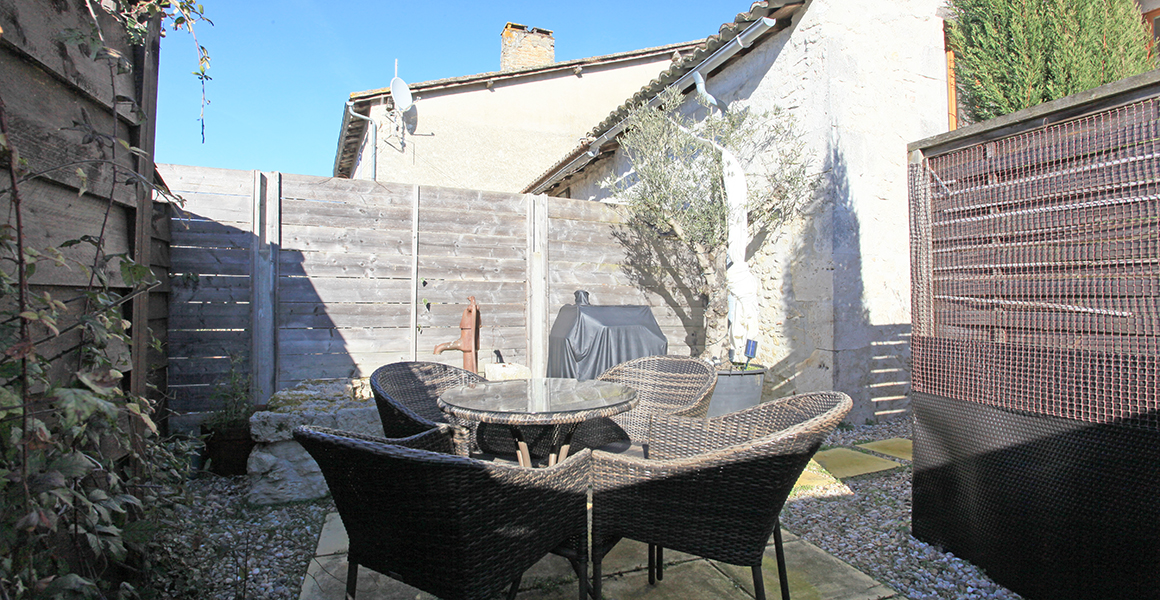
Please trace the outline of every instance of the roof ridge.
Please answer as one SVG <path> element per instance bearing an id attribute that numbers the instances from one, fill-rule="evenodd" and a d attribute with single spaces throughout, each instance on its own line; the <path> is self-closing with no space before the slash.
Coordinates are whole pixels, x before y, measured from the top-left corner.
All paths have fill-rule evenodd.
<path id="1" fill-rule="evenodd" d="M 412 91 L 430 88 L 521 76 L 536 73 L 573 68 L 573 67 L 607 63 L 676 51 L 683 49 L 693 49 L 705 43 L 706 39 L 695 40 L 610 54 L 563 61 L 542 65 L 509 70 L 493 71 L 407 84 Z M 389 93 L 390 87 L 350 93 L 350 100 L 364 100 Z"/>

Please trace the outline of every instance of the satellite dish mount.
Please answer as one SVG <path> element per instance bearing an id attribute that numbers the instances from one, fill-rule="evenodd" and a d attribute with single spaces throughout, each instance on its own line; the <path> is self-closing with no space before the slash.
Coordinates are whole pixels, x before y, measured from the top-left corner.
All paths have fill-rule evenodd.
<path id="1" fill-rule="evenodd" d="M 411 108 L 414 104 L 414 99 L 408 86 L 398 75 L 398 58 L 395 61 L 395 75 L 391 81 L 390 86 L 390 90 L 394 108 L 392 109 L 391 117 L 395 127 L 394 135 L 398 137 L 401 146 L 405 147 L 405 139 L 406 127 L 403 114 Z"/>

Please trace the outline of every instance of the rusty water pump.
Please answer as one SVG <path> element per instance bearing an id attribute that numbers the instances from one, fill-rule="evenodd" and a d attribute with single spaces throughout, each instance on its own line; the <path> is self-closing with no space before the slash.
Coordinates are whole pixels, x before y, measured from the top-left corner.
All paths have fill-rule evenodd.
<path id="1" fill-rule="evenodd" d="M 460 324 L 460 337 L 455 341 L 438 344 L 434 349 L 434 354 L 440 354 L 447 350 L 458 350 L 463 352 L 463 368 L 474 373 L 478 372 L 478 359 L 480 319 L 479 310 L 475 296 L 468 297 L 470 303 L 468 307 L 464 309 Z"/>

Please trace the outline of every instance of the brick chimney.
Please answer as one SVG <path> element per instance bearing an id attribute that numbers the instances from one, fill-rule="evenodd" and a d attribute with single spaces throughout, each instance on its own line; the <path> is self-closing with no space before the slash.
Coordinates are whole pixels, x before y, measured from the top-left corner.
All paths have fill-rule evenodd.
<path id="1" fill-rule="evenodd" d="M 501 35 L 501 71 L 548 65 L 554 63 L 554 41 L 553 32 L 548 30 L 535 28 L 508 22 Z"/>

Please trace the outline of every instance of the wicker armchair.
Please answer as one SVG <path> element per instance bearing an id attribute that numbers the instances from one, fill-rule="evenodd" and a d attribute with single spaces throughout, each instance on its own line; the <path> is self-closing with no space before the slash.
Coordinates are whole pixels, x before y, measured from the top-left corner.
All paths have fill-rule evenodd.
<path id="1" fill-rule="evenodd" d="M 565 546 L 579 559 L 578 571 L 587 571 L 587 515 L 586 500 L 591 470 L 591 452 L 583 451 L 550 468 L 532 469 L 486 462 L 451 454 L 457 429 L 445 424 L 412 437 L 390 440 L 307 426 L 296 428 L 294 438 L 307 450 L 321 468 L 349 538 L 347 595 L 354 599 L 359 564 L 447 600 L 484 600 L 509 587 L 508 599 L 515 597 L 523 572 L 555 548 Z M 580 577 L 579 600 L 588 595 L 587 577 Z"/>
<path id="2" fill-rule="evenodd" d="M 851 398 L 838 392 L 819 392 L 790 397 L 706 420 L 695 420 L 667 415 L 653 416 L 649 444 L 650 460 L 598 451 L 593 453 L 593 498 L 592 521 L 594 595 L 599 599 L 601 560 L 618 538 L 627 537 L 658 547 L 654 572 L 650 551 L 650 580 L 662 577 L 660 549 L 665 547 L 727 563 L 751 566 L 757 599 L 765 599 L 761 571 L 762 557 L 772 533 L 774 537 L 783 600 L 789 597 L 779 523 L 779 514 L 794 484 L 822 442 L 851 408 Z"/>
<path id="3" fill-rule="evenodd" d="M 600 380 L 627 385 L 637 391 L 638 403 L 632 410 L 606 419 L 599 419 L 583 424 L 574 435 L 579 447 L 596 448 L 626 438 L 633 444 L 641 446 L 647 458 L 650 418 L 656 414 L 666 414 L 698 419 L 706 415 L 717 378 L 716 369 L 706 361 L 697 358 L 667 355 L 636 358 L 614 366 L 599 376 Z"/>
<path id="4" fill-rule="evenodd" d="M 454 454 L 468 455 L 474 443 L 475 424 L 449 419 L 436 404 L 437 397 L 451 387 L 485 380 L 482 376 L 458 367 L 432 362 L 397 362 L 382 366 L 375 370 L 370 379 L 372 390 L 380 416 L 385 436 L 389 438 L 403 438 L 417 434 L 447 423 L 466 428 L 469 432 L 453 450 Z"/>

